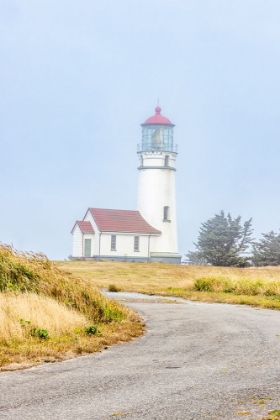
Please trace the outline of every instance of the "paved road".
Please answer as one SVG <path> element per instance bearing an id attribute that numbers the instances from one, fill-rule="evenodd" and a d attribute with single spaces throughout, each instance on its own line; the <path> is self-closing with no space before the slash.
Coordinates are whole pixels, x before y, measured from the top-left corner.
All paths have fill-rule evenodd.
<path id="1" fill-rule="evenodd" d="M 280 335 L 280 312 L 220 304 L 168 303 L 151 301 L 131 301 L 130 306 L 142 315 L 147 325 L 147 332 L 145 336 L 130 343 L 114 347 L 97 354 L 50 365 L 45 365 L 23 371 L 0 373 L 0 419 L 38 420 L 43 419 L 91 420 L 96 419 L 164 419 L 168 420 L 215 419 L 259 419 L 270 409 L 280 409 Z"/>

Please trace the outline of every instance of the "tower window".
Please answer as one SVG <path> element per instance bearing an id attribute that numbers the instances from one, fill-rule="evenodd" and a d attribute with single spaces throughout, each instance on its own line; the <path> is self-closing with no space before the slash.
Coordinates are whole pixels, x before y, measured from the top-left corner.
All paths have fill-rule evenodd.
<path id="1" fill-rule="evenodd" d="M 139 236 L 135 236 L 134 239 L 134 252 L 140 251 L 139 250 Z"/>
<path id="2" fill-rule="evenodd" d="M 170 220 L 170 210 L 168 206 L 164 206 L 163 216 L 163 220 L 167 221 Z"/>
<path id="3" fill-rule="evenodd" d="M 111 235 L 111 251 L 116 251 L 116 235 Z"/>
<path id="4" fill-rule="evenodd" d="M 144 164 L 144 160 L 142 155 L 140 158 L 140 166 L 143 166 Z"/>
<path id="5" fill-rule="evenodd" d="M 165 155 L 164 166 L 169 166 L 169 156 L 167 155 Z"/>

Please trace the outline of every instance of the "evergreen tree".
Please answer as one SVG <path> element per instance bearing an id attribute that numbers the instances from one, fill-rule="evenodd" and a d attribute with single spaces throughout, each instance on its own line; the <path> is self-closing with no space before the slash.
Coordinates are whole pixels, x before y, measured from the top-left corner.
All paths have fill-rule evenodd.
<path id="1" fill-rule="evenodd" d="M 201 225 L 198 240 L 196 246 L 199 257 L 205 260 L 209 264 L 216 266 L 232 266 L 243 267 L 247 265 L 249 259 L 246 255 L 246 251 L 252 241 L 251 237 L 252 233 L 252 219 L 248 220 L 242 226 L 240 215 L 234 220 L 229 213 L 226 217 L 223 210 L 221 212 Z"/>
<path id="2" fill-rule="evenodd" d="M 255 266 L 275 266 L 280 265 L 280 235 L 272 231 L 263 235 L 262 240 L 261 238 L 259 242 L 255 242 L 253 246 L 253 256 L 252 261 Z"/>
<path id="3" fill-rule="evenodd" d="M 185 263 L 189 265 L 207 265 L 207 262 L 205 258 L 201 256 L 200 252 L 198 251 L 189 251 L 185 256 L 186 258 Z"/>

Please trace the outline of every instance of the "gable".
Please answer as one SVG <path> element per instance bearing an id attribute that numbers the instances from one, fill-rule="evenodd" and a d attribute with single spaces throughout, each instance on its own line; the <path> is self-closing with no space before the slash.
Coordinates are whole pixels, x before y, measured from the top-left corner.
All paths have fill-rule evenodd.
<path id="1" fill-rule="evenodd" d="M 78 226 L 81 232 L 86 234 L 86 233 L 90 234 L 94 234 L 95 232 L 90 222 L 88 221 L 76 221 L 76 222 L 71 232 L 72 234 L 76 226 Z"/>

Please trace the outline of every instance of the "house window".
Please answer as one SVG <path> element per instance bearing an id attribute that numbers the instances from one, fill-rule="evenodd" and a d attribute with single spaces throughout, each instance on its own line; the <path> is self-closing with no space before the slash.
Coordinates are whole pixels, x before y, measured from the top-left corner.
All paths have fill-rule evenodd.
<path id="1" fill-rule="evenodd" d="M 91 257 L 91 239 L 85 239 L 84 242 L 84 256 L 87 257 Z"/>
<path id="2" fill-rule="evenodd" d="M 111 235 L 111 251 L 116 251 L 116 235 Z"/>
<path id="3" fill-rule="evenodd" d="M 169 221 L 170 219 L 170 210 L 168 206 L 164 206 L 163 215 L 163 220 L 165 221 Z"/>
<path id="4" fill-rule="evenodd" d="M 167 155 L 165 155 L 164 166 L 169 166 L 169 156 Z"/>
<path id="5" fill-rule="evenodd" d="M 134 252 L 140 251 L 139 250 L 139 236 L 135 236 L 134 239 Z"/>

